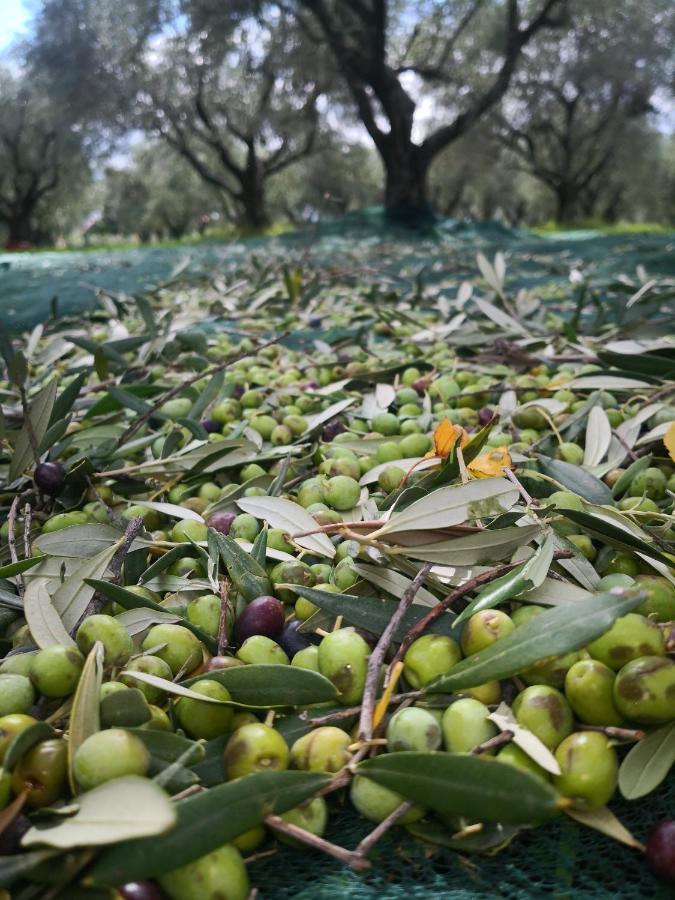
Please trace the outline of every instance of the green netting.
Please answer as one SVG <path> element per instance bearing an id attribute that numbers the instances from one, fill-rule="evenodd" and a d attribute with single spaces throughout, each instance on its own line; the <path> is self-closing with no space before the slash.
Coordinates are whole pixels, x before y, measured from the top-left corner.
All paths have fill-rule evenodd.
<path id="1" fill-rule="evenodd" d="M 439 283 L 452 294 L 462 280 L 476 277 L 476 251 L 490 255 L 500 249 L 507 255 L 509 291 L 567 282 L 571 268 L 582 269 L 595 288 L 611 287 L 621 273 L 634 279 L 638 264 L 650 275 L 661 275 L 675 271 L 673 234 L 604 236 L 592 231 L 541 237 L 494 223 L 473 224 L 444 219 L 431 228 L 412 230 L 385 225 L 380 210 L 370 210 L 279 237 L 226 242 L 208 242 L 195 246 L 87 252 L 61 252 L 0 254 L 0 319 L 13 330 L 26 330 L 49 316 L 52 299 L 58 298 L 59 314 L 70 314 L 96 306 L 96 289 L 128 294 L 152 288 L 169 278 L 178 265 L 188 263 L 180 278 L 194 281 L 215 274 L 233 276 L 241 265 L 257 265 L 262 269 L 271 262 L 278 261 L 364 276 L 372 283 L 387 283 L 404 293 L 413 292 L 420 277 L 428 284 Z"/>
<path id="2" fill-rule="evenodd" d="M 521 833 L 505 850 L 492 857 L 460 854 L 414 841 L 403 828 L 391 832 L 376 847 L 371 856 L 374 868 L 364 874 L 356 874 L 340 863 L 315 851 L 285 849 L 250 866 L 251 881 L 258 886 L 262 900 L 377 900 L 474 900 L 487 897 L 509 900 L 661 900 L 675 897 L 675 890 L 652 876 L 641 854 L 563 817 L 556 821 L 538 829 Z M 631 803 L 613 802 L 612 810 L 638 839 L 644 840 L 653 824 L 675 814 L 675 776 L 643 800 Z M 353 849 L 370 828 L 347 809 L 332 816 L 327 838 Z"/>

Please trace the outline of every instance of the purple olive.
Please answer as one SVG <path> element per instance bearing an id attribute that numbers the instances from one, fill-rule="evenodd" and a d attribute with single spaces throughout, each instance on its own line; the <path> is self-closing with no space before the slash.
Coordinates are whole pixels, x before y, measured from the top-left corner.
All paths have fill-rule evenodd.
<path id="1" fill-rule="evenodd" d="M 216 512 L 211 515 L 207 521 L 207 525 L 223 535 L 228 535 L 233 522 L 236 517 L 236 513 Z"/>
<path id="2" fill-rule="evenodd" d="M 337 435 L 346 431 L 346 428 L 343 423 L 336 419 L 330 421 L 324 426 L 322 434 L 323 441 L 331 442 Z"/>
<path id="3" fill-rule="evenodd" d="M 321 326 L 322 322 L 322 318 L 318 316 L 313 316 L 308 320 L 308 324 L 310 328 L 316 328 Z"/>
<path id="4" fill-rule="evenodd" d="M 285 624 L 277 642 L 291 659 L 298 652 L 314 643 L 318 643 L 320 639 L 317 635 L 298 632 L 299 627 L 303 624 L 301 620 L 292 618 Z"/>
<path id="5" fill-rule="evenodd" d="M 34 476 L 34 480 L 39 489 L 45 493 L 52 496 L 58 494 L 62 489 L 65 477 L 65 470 L 61 463 L 55 461 L 39 463 L 35 469 Z"/>
<path id="6" fill-rule="evenodd" d="M 214 420 L 209 418 L 201 420 L 201 424 L 207 433 L 215 433 L 220 432 L 222 426 Z"/>
<path id="7" fill-rule="evenodd" d="M 646 857 L 653 871 L 665 880 L 675 884 L 675 819 L 661 821 L 651 832 L 646 843 Z"/>
<path id="8" fill-rule="evenodd" d="M 492 420 L 494 413 L 492 409 L 488 407 L 482 407 L 478 412 L 478 417 L 480 425 L 483 426 L 487 424 Z"/>
<path id="9" fill-rule="evenodd" d="M 241 398 L 241 397 L 245 391 L 244 385 L 240 384 L 235 384 L 233 389 L 232 394 L 233 399 L 237 400 Z"/>
<path id="10" fill-rule="evenodd" d="M 241 644 L 250 637 L 260 635 L 273 639 L 278 636 L 284 626 L 284 606 L 276 597 L 264 595 L 253 599 L 242 612 L 235 624 L 234 631 L 234 637 L 237 644 Z"/>
<path id="11" fill-rule="evenodd" d="M 141 882 L 131 882 L 117 888 L 118 892 L 124 900 L 162 900 L 165 896 L 157 884 L 151 881 L 143 881 Z"/>

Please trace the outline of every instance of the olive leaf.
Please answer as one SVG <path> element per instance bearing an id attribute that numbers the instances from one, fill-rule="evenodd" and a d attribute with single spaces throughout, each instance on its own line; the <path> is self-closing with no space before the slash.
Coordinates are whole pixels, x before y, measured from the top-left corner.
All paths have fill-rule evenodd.
<path id="1" fill-rule="evenodd" d="M 467 829 L 463 832 L 457 829 L 449 829 L 436 822 L 419 821 L 406 826 L 406 830 L 414 837 L 433 845 L 444 847 L 463 853 L 472 853 L 492 855 L 505 848 L 522 830 L 522 826 L 506 825 L 499 823 L 481 823 L 482 827 L 478 830 Z"/>
<path id="2" fill-rule="evenodd" d="M 145 631 L 155 624 L 163 623 L 174 624 L 181 621 L 180 617 L 168 611 L 160 612 L 156 610 L 145 608 L 139 608 L 137 609 L 127 610 L 115 617 L 126 629 L 132 637 Z"/>
<path id="3" fill-rule="evenodd" d="M 86 559 L 78 566 L 55 592 L 52 597 L 52 602 L 62 621 L 64 628 L 68 631 L 72 631 L 80 620 L 93 596 L 95 590 L 89 581 L 101 579 L 106 572 L 118 548 L 119 542 L 108 547 L 91 559 Z"/>
<path id="4" fill-rule="evenodd" d="M 167 795 L 154 781 L 134 775 L 128 775 L 102 784 L 79 796 L 79 808 L 73 816 L 60 818 L 56 824 L 34 826 L 22 838 L 22 847 L 41 845 L 64 849 L 86 846 L 101 846 L 160 835 L 174 827 L 177 819 L 176 808 Z"/>
<path id="5" fill-rule="evenodd" d="M 74 772 L 74 758 L 78 749 L 88 737 L 100 730 L 100 689 L 102 684 L 104 647 L 100 641 L 96 641 L 88 655 L 83 668 L 73 700 L 70 718 L 68 749 L 68 770 L 71 789 L 74 794 L 78 790 Z"/>
<path id="6" fill-rule="evenodd" d="M 606 455 L 610 446 L 612 435 L 611 425 L 604 409 L 600 405 L 596 405 L 590 410 L 586 430 L 583 463 L 584 467 L 592 467 L 598 465 Z"/>
<path id="7" fill-rule="evenodd" d="M 177 818 L 175 827 L 162 835 L 123 842 L 102 852 L 88 872 L 93 884 L 113 886 L 158 876 L 200 858 L 262 822 L 269 813 L 282 813 L 300 804 L 330 782 L 331 775 L 297 771 L 257 772 L 175 803 Z"/>
<path id="8" fill-rule="evenodd" d="M 338 692 L 332 682 L 318 672 L 282 664 L 257 664 L 246 666 L 238 666 L 198 675 L 186 680 L 182 685 L 189 687 L 204 679 L 214 680 L 225 686 L 237 704 L 249 707 L 267 708 L 301 706 L 335 700 Z"/>
<path id="9" fill-rule="evenodd" d="M 382 598 L 335 593 L 302 586 L 288 584 L 284 586 L 318 606 L 336 616 L 342 616 L 346 624 L 362 628 L 377 636 L 385 630 L 398 606 L 398 601 Z M 402 621 L 394 635 L 394 641 L 400 641 L 411 627 L 428 613 L 427 607 L 413 605 L 405 614 Z M 428 633 L 457 636 L 455 629 L 455 613 L 445 612 L 428 627 Z"/>
<path id="10" fill-rule="evenodd" d="M 219 548 L 222 559 L 231 580 L 237 589 L 248 602 L 259 596 L 272 594 L 272 585 L 264 568 L 232 538 L 214 531 L 215 540 Z"/>
<path id="11" fill-rule="evenodd" d="M 618 782 L 621 793 L 627 800 L 635 800 L 648 794 L 662 783 L 675 763 L 675 721 L 652 732 L 633 746 L 621 763 Z"/>
<path id="12" fill-rule="evenodd" d="M 39 535 L 33 542 L 33 546 L 48 556 L 58 556 L 89 559 L 102 552 L 122 538 L 123 534 L 119 529 L 103 524 L 86 524 L 73 526 L 50 533 Z M 133 549 L 141 544 L 134 542 Z"/>
<path id="13" fill-rule="evenodd" d="M 359 764 L 357 772 L 413 801 L 440 813 L 465 817 L 472 822 L 499 822 L 509 824 L 536 824 L 551 818 L 559 811 L 561 804 L 558 796 L 551 786 L 535 775 L 489 757 L 441 752 L 425 752 L 407 751 L 377 756 Z"/>
<path id="14" fill-rule="evenodd" d="M 629 487 L 636 475 L 643 471 L 651 465 L 653 457 L 651 453 L 635 460 L 620 476 L 613 485 L 612 490 L 612 494 L 615 499 L 621 498 Z"/>
<path id="15" fill-rule="evenodd" d="M 48 428 L 56 396 L 58 379 L 53 377 L 31 402 L 27 415 L 16 442 L 9 467 L 8 479 L 10 483 L 23 473 L 31 461 L 37 462 L 33 450 L 31 441 L 33 437 L 38 448 Z"/>
<path id="16" fill-rule="evenodd" d="M 541 471 L 569 490 L 592 503 L 613 505 L 614 501 L 612 494 L 608 486 L 590 473 L 578 466 L 542 455 L 537 456 Z"/>
<path id="17" fill-rule="evenodd" d="M 631 526 L 626 516 L 617 516 L 615 520 L 611 513 L 603 509 L 597 509 L 589 506 L 589 511 L 566 509 L 560 509 L 562 515 L 579 525 L 593 536 L 598 537 L 605 543 L 618 549 L 630 552 L 640 552 L 651 558 L 655 559 L 672 566 L 672 560 L 657 548 L 654 542 L 650 542 L 638 526 Z"/>
<path id="18" fill-rule="evenodd" d="M 394 570 L 376 566 L 354 563 L 352 567 L 356 572 L 368 581 L 400 600 L 404 595 L 412 583 L 412 579 Z M 437 606 L 439 598 L 423 587 L 419 587 L 412 603 L 429 607 Z"/>
<path id="19" fill-rule="evenodd" d="M 487 517 L 511 508 L 518 498 L 518 490 L 505 478 L 486 478 L 459 485 L 441 488 L 414 502 L 401 512 L 392 514 L 384 526 L 371 534 L 372 538 L 410 530 L 443 528 L 462 524 L 472 517 Z"/>
<path id="20" fill-rule="evenodd" d="M 172 695 L 201 701 L 207 703 L 218 705 L 226 705 L 231 704 L 231 701 L 221 700 L 195 692 L 184 686 L 164 678 L 140 671 L 126 670 L 120 674 L 149 685 Z"/>
<path id="21" fill-rule="evenodd" d="M 41 649 L 56 645 L 62 645 L 68 647 L 76 647 L 75 641 L 71 638 L 63 623 L 58 611 L 53 604 L 47 589 L 48 580 L 44 578 L 32 579 L 27 585 L 24 596 L 24 613 L 31 635 L 37 646 Z"/>
<path id="22" fill-rule="evenodd" d="M 305 431 L 302 436 L 302 439 L 306 437 L 326 422 L 338 415 L 356 402 L 354 398 L 347 398 L 330 405 L 324 410 L 318 413 L 306 416 L 306 421 L 307 425 Z"/>
<path id="23" fill-rule="evenodd" d="M 159 512 L 164 515 L 173 518 L 198 522 L 204 524 L 204 519 L 199 513 L 189 508 L 169 503 L 150 501 L 141 499 L 133 501 L 135 504 Z"/>
<path id="24" fill-rule="evenodd" d="M 542 525 L 526 525 L 482 530 L 462 537 L 414 546 L 406 547 L 406 556 L 413 558 L 449 566 L 455 565 L 465 566 L 488 562 L 493 563 L 510 557 L 515 550 L 527 544 L 534 538 L 542 534 Z"/>
<path id="25" fill-rule="evenodd" d="M 266 496 L 268 497 L 249 497 L 236 500 L 237 504 L 243 511 L 269 523 L 271 527 L 280 529 L 290 536 L 300 546 L 318 555 L 333 558 L 336 552 L 335 547 L 328 536 L 322 533 L 307 535 L 296 539 L 292 537 L 294 533 L 317 530 L 319 526 L 315 519 L 299 504 L 283 498 Z"/>
<path id="26" fill-rule="evenodd" d="M 494 722 L 501 731 L 508 731 L 512 733 L 512 741 L 519 747 L 533 760 L 544 769 L 554 775 L 561 775 L 560 766 L 554 755 L 536 735 L 520 724 L 507 704 L 502 701 L 496 709 L 488 715 L 489 719 Z"/>
<path id="27" fill-rule="evenodd" d="M 574 379 L 566 384 L 566 388 L 571 390 L 594 389 L 600 389 L 605 391 L 641 389 L 650 388 L 650 383 L 645 381 L 617 376 L 603 375 L 596 375 L 594 376 L 585 376 Z"/>
<path id="28" fill-rule="evenodd" d="M 433 693 L 451 693 L 495 679 L 510 678 L 548 656 L 558 656 L 583 647 L 591 640 L 608 630 L 617 618 L 629 612 L 644 600 L 645 594 L 638 589 L 615 589 L 608 592 L 595 594 L 588 599 L 577 603 L 551 608 L 523 624 L 506 637 L 458 663 L 447 673 L 426 686 L 426 691 Z"/>
<path id="29" fill-rule="evenodd" d="M 8 579 L 27 571 L 41 562 L 41 557 L 36 556 L 5 565 L 0 567 L 0 579 Z"/>
<path id="30" fill-rule="evenodd" d="M 644 845 L 634 837 L 618 819 L 610 809 L 605 806 L 598 809 L 588 810 L 572 807 L 565 809 L 565 813 L 572 819 L 609 837 L 633 849 L 644 850 Z"/>
<path id="31" fill-rule="evenodd" d="M 543 583 L 553 559 L 554 548 L 553 539 L 550 534 L 531 557 L 512 571 L 494 581 L 483 589 L 459 615 L 455 623 L 458 627 L 472 615 L 480 610 L 493 608 L 511 599 L 519 594 L 538 587 Z"/>

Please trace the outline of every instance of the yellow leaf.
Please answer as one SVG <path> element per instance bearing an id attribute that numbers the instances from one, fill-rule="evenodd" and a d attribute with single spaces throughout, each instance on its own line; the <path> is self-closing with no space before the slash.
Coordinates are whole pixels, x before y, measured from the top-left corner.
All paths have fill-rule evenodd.
<path id="1" fill-rule="evenodd" d="M 675 422 L 673 422 L 666 433 L 663 440 L 665 446 L 669 453 L 671 460 L 675 461 Z"/>
<path id="2" fill-rule="evenodd" d="M 439 423 L 434 433 L 434 450 L 425 455 L 428 457 L 436 456 L 447 457 L 450 453 L 459 438 L 461 448 L 467 444 L 470 438 L 466 431 L 460 425 L 455 425 L 447 418 Z"/>
<path id="3" fill-rule="evenodd" d="M 504 468 L 512 468 L 512 461 L 510 455 L 506 446 L 493 449 L 489 452 L 477 457 L 468 466 L 469 471 L 475 478 L 497 477 L 501 475 Z"/>

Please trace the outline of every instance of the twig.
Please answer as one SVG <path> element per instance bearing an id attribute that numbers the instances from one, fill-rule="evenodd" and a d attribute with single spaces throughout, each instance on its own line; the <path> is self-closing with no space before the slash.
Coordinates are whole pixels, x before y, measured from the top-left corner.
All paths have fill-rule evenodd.
<path id="1" fill-rule="evenodd" d="M 265 824 L 269 827 L 299 841 L 305 845 L 329 855 L 347 865 L 355 871 L 363 871 L 370 868 L 370 863 L 362 856 L 330 842 L 286 821 L 278 815 L 271 814 L 264 817 Z"/>
<path id="2" fill-rule="evenodd" d="M 518 566 L 522 562 L 515 562 L 501 565 L 495 568 L 479 574 L 453 590 L 445 597 L 422 618 L 413 625 L 400 644 L 397 652 L 389 665 L 387 676 L 387 682 L 395 664 L 402 659 L 412 643 L 425 632 L 427 628 L 450 608 L 457 601 L 481 587 L 499 578 Z M 553 559 L 570 558 L 573 554 L 569 551 L 554 551 Z"/>
<path id="3" fill-rule="evenodd" d="M 471 754 L 478 755 L 485 753 L 503 746 L 511 742 L 513 738 L 514 734 L 511 730 L 506 730 L 477 745 L 471 750 Z"/>
<path id="4" fill-rule="evenodd" d="M 220 597 L 221 601 L 217 643 L 218 656 L 222 656 L 227 645 L 227 615 L 231 608 L 229 597 L 229 580 L 223 577 L 220 581 Z"/>
<path id="5" fill-rule="evenodd" d="M 404 801 L 388 816 L 377 825 L 359 844 L 354 852 L 365 859 L 371 850 L 375 845 L 415 804 L 411 801 Z"/>
<path id="6" fill-rule="evenodd" d="M 10 554 L 11 563 L 18 563 L 18 558 L 16 547 L 16 537 L 15 528 L 18 509 L 21 499 L 21 495 L 17 494 L 12 501 L 8 515 L 8 546 Z"/>
<path id="7" fill-rule="evenodd" d="M 425 563 L 419 571 L 404 593 L 398 605 L 369 658 L 366 679 L 361 708 L 359 726 L 359 739 L 366 741 L 371 740 L 373 733 L 373 716 L 378 682 L 380 675 L 380 669 L 387 651 L 400 624 L 432 567 L 432 563 Z"/>
<path id="8" fill-rule="evenodd" d="M 339 721 L 349 718 L 359 714 L 361 710 L 361 705 L 343 709 L 323 716 L 310 718 L 305 718 L 305 713 L 300 714 L 300 718 L 305 720 L 308 724 L 314 727 L 328 724 L 332 722 Z M 422 696 L 423 692 L 418 690 L 391 696 L 390 703 L 392 704 L 409 699 L 416 699 Z"/>
<path id="9" fill-rule="evenodd" d="M 255 346 L 252 350 L 231 355 L 222 362 L 208 368 L 181 382 L 155 400 L 143 414 L 138 416 L 120 436 L 115 446 L 120 447 L 130 439 L 159 409 L 165 403 L 182 393 L 190 385 L 219 373 L 233 364 L 277 343 L 289 334 L 288 330 L 271 340 Z"/>
<path id="10" fill-rule="evenodd" d="M 641 740 L 646 736 L 645 732 L 639 729 L 630 729 L 613 726 L 604 726 L 588 725 L 584 723 L 577 723 L 579 729 L 586 731 L 592 731 L 601 733 L 605 735 L 609 738 L 619 740 L 636 742 Z"/>
<path id="11" fill-rule="evenodd" d="M 631 461 L 635 462 L 638 458 L 637 454 L 634 451 L 627 443 L 616 429 L 612 429 L 611 433 L 613 437 L 617 439 L 617 440 L 625 450 Z"/>
<path id="12" fill-rule="evenodd" d="M 24 508 L 23 520 L 24 528 L 24 554 L 25 558 L 30 558 L 31 554 L 31 548 L 30 533 L 32 525 L 32 509 L 29 503 L 27 502 Z"/>

